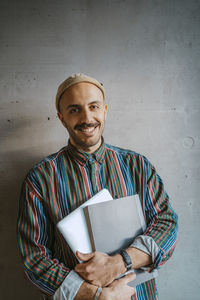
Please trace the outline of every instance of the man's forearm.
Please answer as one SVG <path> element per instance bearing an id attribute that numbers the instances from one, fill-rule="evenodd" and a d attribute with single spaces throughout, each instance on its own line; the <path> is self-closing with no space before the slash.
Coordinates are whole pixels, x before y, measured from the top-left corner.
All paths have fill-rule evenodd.
<path id="1" fill-rule="evenodd" d="M 89 283 L 88 284 L 85 280 L 81 286 L 78 291 L 74 299 L 75 300 L 93 300 L 98 287 Z"/>
<path id="2" fill-rule="evenodd" d="M 147 266 L 152 264 L 152 257 L 146 253 L 138 249 L 133 247 L 130 247 L 126 249 L 126 250 L 131 259 L 132 263 L 132 269 L 136 269 Z M 126 269 L 124 261 L 121 255 L 120 254 L 116 254 L 113 258 L 113 261 L 116 262 L 117 260 L 117 264 L 113 264 L 113 267 L 116 268 L 116 273 L 120 273 L 119 275 L 124 273 L 125 271 L 126 273 Z"/>
<path id="3" fill-rule="evenodd" d="M 152 257 L 146 253 L 138 249 L 133 247 L 130 247 L 126 250 L 130 257 L 132 262 L 132 269 L 136 269 L 147 266 L 152 264 Z"/>

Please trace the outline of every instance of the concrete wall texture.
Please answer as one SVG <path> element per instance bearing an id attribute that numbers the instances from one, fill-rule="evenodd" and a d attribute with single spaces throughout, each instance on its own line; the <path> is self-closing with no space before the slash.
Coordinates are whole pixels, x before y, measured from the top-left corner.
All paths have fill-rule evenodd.
<path id="1" fill-rule="evenodd" d="M 1 241 L 0 254 L 0 298 L 4 300 L 41 299 L 38 293 L 24 277 L 16 242 L 16 220 L 20 187 L 25 174 L 33 165 L 47 155 L 56 151 L 67 143 L 67 136 L 56 115 L 54 103 L 57 86 L 64 79 L 73 73 L 82 72 L 98 78 L 103 83 L 106 90 L 109 109 L 106 127 L 104 134 L 105 140 L 111 144 L 134 150 L 145 155 L 156 167 L 164 181 L 173 206 L 179 214 L 180 226 L 178 246 L 173 257 L 160 271 L 158 285 L 161 300 L 170 299 L 176 300 L 199 299 L 200 289 L 199 276 L 200 272 L 199 257 L 200 248 L 199 229 L 200 203 L 199 198 L 200 162 L 200 118 L 199 114 L 200 108 L 200 1 L 162 0 L 117 0 L 113 1 L 71 0 L 45 0 L 41 1 L 19 0 L 0 0 L 0 7 L 0 135 L 0 175 L 1 195 L 0 218 Z"/>

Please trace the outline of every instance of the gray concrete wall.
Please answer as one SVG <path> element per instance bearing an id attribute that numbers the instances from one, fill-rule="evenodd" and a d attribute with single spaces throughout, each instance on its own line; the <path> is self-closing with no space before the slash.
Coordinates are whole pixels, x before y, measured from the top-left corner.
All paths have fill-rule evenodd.
<path id="1" fill-rule="evenodd" d="M 104 136 L 107 142 L 126 148 L 130 148 L 147 156 L 156 167 L 164 181 L 166 188 L 172 199 L 172 204 L 179 214 L 180 224 L 179 243 L 173 257 L 160 271 L 158 282 L 161 300 L 170 299 L 176 300 L 199 299 L 200 290 L 199 277 L 200 272 L 199 261 L 200 244 L 199 233 L 199 215 L 200 211 L 199 196 L 200 164 L 199 160 L 200 148 L 199 92 L 200 74 L 200 1 L 162 0 L 94 1 L 90 0 L 64 1 L 0 0 L 0 7 L 0 141 L 0 173 L 1 195 L 0 220 L 1 239 L 0 256 L 0 298 L 6 300 L 40 299 L 38 292 L 24 279 L 17 248 L 15 231 L 19 192 L 22 180 L 29 168 L 45 156 L 56 151 L 67 143 L 67 135 L 57 119 L 54 104 L 55 95 L 58 83 L 71 73 L 80 72 L 92 75 L 102 81 L 106 90 L 109 112 Z"/>

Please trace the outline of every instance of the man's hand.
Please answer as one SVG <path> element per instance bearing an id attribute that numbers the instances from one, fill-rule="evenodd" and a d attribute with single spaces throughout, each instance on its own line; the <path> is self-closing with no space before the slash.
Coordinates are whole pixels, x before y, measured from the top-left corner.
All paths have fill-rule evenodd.
<path id="1" fill-rule="evenodd" d="M 119 262 L 119 258 L 116 256 L 110 256 L 106 254 L 99 252 L 94 252 L 86 254 L 83 254 L 77 251 L 76 253 L 77 257 L 84 263 L 78 264 L 76 265 L 75 270 L 80 276 L 88 282 L 94 285 L 103 287 L 109 285 L 117 276 L 126 271 L 126 269 L 122 270 L 121 267 L 118 262 Z"/>
<path id="2" fill-rule="evenodd" d="M 135 279 L 135 274 L 132 273 L 111 283 L 108 287 L 103 287 L 102 291 L 98 299 L 101 300 L 130 300 L 131 296 L 135 294 L 136 290 L 136 289 L 127 285 L 128 283 L 129 282 Z M 96 292 L 97 290 L 97 286 L 95 286 L 85 281 L 81 286 L 76 295 L 74 299 L 75 300 L 93 300 Z"/>
<path id="3" fill-rule="evenodd" d="M 132 274 L 127 275 L 120 279 L 116 280 L 109 285 L 108 287 L 104 287 L 98 299 L 101 300 L 122 300 L 120 299 L 126 300 L 130 300 L 131 296 L 135 294 L 136 290 L 136 289 L 127 285 L 128 283 L 129 282 L 135 279 L 136 275 L 132 273 Z"/>

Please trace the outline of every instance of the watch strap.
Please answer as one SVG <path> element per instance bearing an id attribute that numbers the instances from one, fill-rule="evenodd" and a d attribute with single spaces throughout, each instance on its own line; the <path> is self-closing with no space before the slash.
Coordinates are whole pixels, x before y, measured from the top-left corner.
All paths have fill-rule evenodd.
<path id="1" fill-rule="evenodd" d="M 127 271 L 131 270 L 132 266 L 132 262 L 130 257 L 126 250 L 122 249 L 121 251 L 120 249 L 120 253 L 124 261 Z"/>

